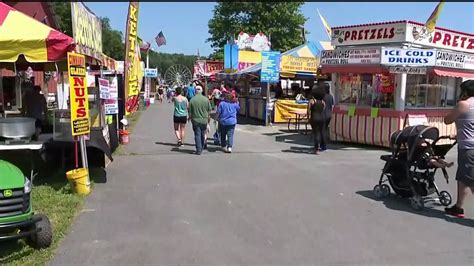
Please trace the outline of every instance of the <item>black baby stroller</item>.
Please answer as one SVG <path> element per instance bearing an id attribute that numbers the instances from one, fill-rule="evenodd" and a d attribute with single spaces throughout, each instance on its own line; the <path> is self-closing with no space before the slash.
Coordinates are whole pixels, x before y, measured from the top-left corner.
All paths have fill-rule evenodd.
<path id="1" fill-rule="evenodd" d="M 419 210 L 424 209 L 424 197 L 436 193 L 441 204 L 447 206 L 451 204 L 452 199 L 450 194 L 446 191 L 439 191 L 434 179 L 436 173 L 438 168 L 431 166 L 428 162 L 430 158 L 438 158 L 443 159 L 448 152 L 456 143 L 447 136 L 439 137 L 439 130 L 436 128 L 422 125 L 406 127 L 405 129 L 396 131 L 391 134 L 390 141 L 390 147 L 392 154 L 388 155 L 382 155 L 380 158 L 386 162 L 381 175 L 379 182 L 373 189 L 375 197 L 380 198 L 389 196 L 390 192 L 390 187 L 385 183 L 387 179 L 396 194 L 404 198 L 410 198 L 412 208 Z M 449 182 L 449 177 L 445 168 L 441 168 L 443 174 L 447 182 Z M 449 144 L 439 144 L 440 140 L 448 140 Z"/>

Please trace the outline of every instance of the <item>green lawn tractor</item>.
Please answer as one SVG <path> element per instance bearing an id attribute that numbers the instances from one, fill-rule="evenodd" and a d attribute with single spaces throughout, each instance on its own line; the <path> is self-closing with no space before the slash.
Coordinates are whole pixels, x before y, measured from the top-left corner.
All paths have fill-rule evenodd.
<path id="1" fill-rule="evenodd" d="M 0 160 L 0 241 L 7 241 L 12 240 L 25 239 L 27 244 L 36 249 L 48 248 L 52 242 L 52 230 L 50 222 L 47 216 L 42 214 L 34 214 L 31 203 L 31 195 L 33 174 L 29 178 L 24 176 L 23 172 L 16 166 L 6 161 Z"/>

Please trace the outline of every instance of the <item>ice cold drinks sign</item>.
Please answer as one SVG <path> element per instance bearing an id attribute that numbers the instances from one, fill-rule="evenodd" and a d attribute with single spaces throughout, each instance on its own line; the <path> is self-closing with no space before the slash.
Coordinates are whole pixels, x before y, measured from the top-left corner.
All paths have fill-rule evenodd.
<path id="1" fill-rule="evenodd" d="M 382 55 L 381 64 L 388 65 L 395 65 L 418 66 L 434 66 L 436 59 L 436 53 L 434 50 L 414 49 L 389 48 L 382 48 Z"/>

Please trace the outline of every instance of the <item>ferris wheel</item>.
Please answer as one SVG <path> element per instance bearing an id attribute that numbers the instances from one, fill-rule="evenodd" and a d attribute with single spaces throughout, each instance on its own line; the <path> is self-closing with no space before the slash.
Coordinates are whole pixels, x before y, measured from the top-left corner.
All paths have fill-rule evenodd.
<path id="1" fill-rule="evenodd" d="M 183 86 L 189 84 L 192 80 L 192 74 L 188 67 L 178 64 L 172 66 L 167 69 L 165 73 L 164 78 L 169 87 Z"/>

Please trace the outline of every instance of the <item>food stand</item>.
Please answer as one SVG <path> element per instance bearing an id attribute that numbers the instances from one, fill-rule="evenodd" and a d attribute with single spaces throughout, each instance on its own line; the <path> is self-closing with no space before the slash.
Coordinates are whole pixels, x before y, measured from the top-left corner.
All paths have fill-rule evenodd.
<path id="1" fill-rule="evenodd" d="M 287 93 L 290 85 L 298 82 L 303 90 L 303 88 L 309 89 L 314 83 L 315 79 L 327 79 L 327 77 L 318 74 L 319 58 L 319 50 L 314 42 L 308 41 L 306 43 L 281 54 L 280 67 L 280 83 L 285 85 Z M 266 99 L 265 95 L 266 91 L 262 87 L 259 80 L 259 73 L 261 69 L 261 63 L 260 63 L 234 73 L 219 73 L 218 77 L 225 80 L 231 80 L 236 82 L 238 87 L 244 88 L 239 98 L 241 109 L 240 114 L 252 118 L 265 121 Z M 298 103 L 293 99 L 273 99 L 274 106 L 273 122 L 278 123 L 287 122 L 289 118 L 292 118 L 291 111 L 306 109 L 307 105 Z"/>
<path id="2" fill-rule="evenodd" d="M 216 74 L 224 70 L 224 62 L 217 60 L 197 60 L 194 65 L 193 78 L 194 80 L 198 80 L 204 84 L 205 84 L 205 88 L 204 94 L 206 94 L 217 84 L 213 84 L 216 80 Z"/>
<path id="3" fill-rule="evenodd" d="M 333 51 L 326 50 L 321 53 L 321 63 L 322 73 L 333 75 L 331 85 L 336 103 L 330 127 L 330 136 L 332 140 L 388 147 L 391 132 L 402 128 L 406 125 L 411 125 L 425 122 L 440 129 L 440 134 L 447 135 L 455 132 L 455 125 L 444 125 L 443 117 L 456 105 L 459 85 L 464 79 L 474 78 L 474 35 L 437 27 L 434 33 L 430 35 L 423 30 L 423 24 L 410 21 L 396 21 L 370 24 L 336 27 L 332 29 L 332 45 L 336 47 Z M 417 121 L 421 115 L 422 121 Z"/>
<path id="4" fill-rule="evenodd" d="M 29 69 L 41 71 L 61 71 L 66 70 L 67 64 L 65 59 L 68 52 L 74 50 L 75 45 L 72 38 L 18 11 L 3 3 L 0 3 L 0 48 L 0 68 L 13 70 L 16 74 Z M 35 130 L 35 120 L 31 118 L 12 118 L 2 119 L 2 123 L 8 131 L 16 133 L 11 134 L 2 134 L 2 151 L 24 149 L 31 149 L 31 143 L 36 151 L 40 146 L 43 150 L 43 143 L 50 141 L 44 136 L 40 137 L 38 141 L 32 141 L 31 137 Z M 20 109 L 23 107 L 21 102 L 27 88 L 22 86 L 26 80 L 21 77 L 16 77 L 8 83 L 1 76 L 0 89 L 2 102 L 6 102 L 6 92 L 16 95 L 8 99 L 15 100 L 15 104 L 11 104 L 7 110 L 2 110 L 4 116 L 9 112 L 20 116 Z"/>

